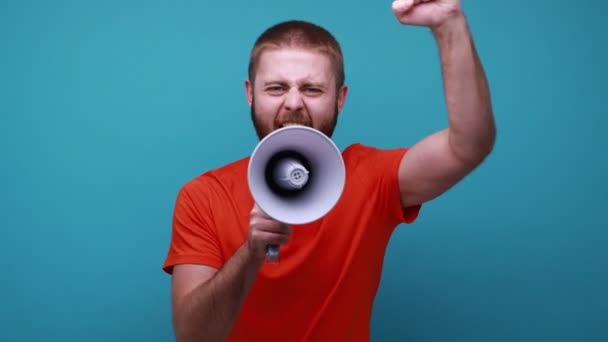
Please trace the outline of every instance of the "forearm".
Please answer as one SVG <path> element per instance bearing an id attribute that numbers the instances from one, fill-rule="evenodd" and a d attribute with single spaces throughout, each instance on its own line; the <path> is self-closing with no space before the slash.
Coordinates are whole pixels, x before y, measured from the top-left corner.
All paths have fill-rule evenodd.
<path id="1" fill-rule="evenodd" d="M 464 15 L 458 13 L 439 27 L 432 29 L 439 48 L 448 116 L 450 145 L 457 156 L 465 161 L 477 162 L 488 154 L 493 147 L 495 136 L 495 127 L 488 84 L 481 62 L 477 53 L 470 33 Z"/>
<path id="2" fill-rule="evenodd" d="M 202 341 L 224 341 L 230 333 L 245 299 L 251 288 L 264 259 L 256 258 L 250 253 L 246 243 L 237 250 L 237 251 L 213 277 L 193 290 L 190 294 L 183 298 L 176 308 L 174 321 L 177 340 L 181 342 Z"/>

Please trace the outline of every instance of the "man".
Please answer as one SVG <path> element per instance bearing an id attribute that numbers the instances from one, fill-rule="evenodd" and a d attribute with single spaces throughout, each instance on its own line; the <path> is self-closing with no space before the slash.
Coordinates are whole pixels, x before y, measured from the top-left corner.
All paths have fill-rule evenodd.
<path id="1" fill-rule="evenodd" d="M 401 24 L 427 26 L 431 31 L 439 47 L 447 105 L 449 127 L 429 136 L 410 148 L 383 150 L 354 143 L 343 152 L 347 178 L 343 194 L 336 206 L 323 218 L 309 224 L 293 227 L 276 222 L 261 212 L 250 196 L 246 180 L 247 158 L 205 173 L 187 183 L 179 193 L 175 209 L 171 246 L 163 268 L 172 275 L 173 322 L 178 341 L 329 341 L 365 341 L 369 339 L 369 325 L 373 302 L 379 282 L 385 249 L 393 229 L 401 223 L 411 223 L 416 219 L 422 204 L 442 194 L 478 166 L 493 149 L 495 128 L 487 83 L 458 0 L 396 0 L 391 9 Z M 347 95 L 341 51 L 335 39 L 321 27 L 301 21 L 289 21 L 271 27 L 258 38 L 252 51 L 249 74 L 245 87 L 255 129 L 260 139 L 284 125 L 297 124 L 313 127 L 331 137 Z M 281 260 L 278 265 L 265 262 L 266 245 L 281 244 Z"/>

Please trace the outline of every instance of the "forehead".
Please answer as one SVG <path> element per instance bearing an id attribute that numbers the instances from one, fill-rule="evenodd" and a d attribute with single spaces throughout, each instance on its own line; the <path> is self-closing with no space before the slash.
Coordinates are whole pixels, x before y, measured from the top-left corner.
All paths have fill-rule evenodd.
<path id="1" fill-rule="evenodd" d="M 311 49 L 295 48 L 280 48 L 276 49 L 268 49 L 262 52 L 260 56 L 256 78 L 265 81 L 279 80 L 292 82 L 309 81 L 328 83 L 334 80 L 334 72 L 330 58 L 325 54 Z"/>

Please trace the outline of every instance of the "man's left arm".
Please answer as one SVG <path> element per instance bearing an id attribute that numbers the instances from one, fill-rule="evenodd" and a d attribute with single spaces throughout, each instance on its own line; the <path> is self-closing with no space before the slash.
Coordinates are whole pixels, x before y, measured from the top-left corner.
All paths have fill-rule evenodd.
<path id="1" fill-rule="evenodd" d="M 496 131 L 487 80 L 464 15 L 457 0 L 433 0 L 427 1 L 397 0 L 393 5 L 393 11 L 401 23 L 429 27 L 438 45 L 448 116 L 448 128 L 428 136 L 410 148 L 401 161 L 399 172 L 399 183 L 403 208 L 426 202 L 442 194 L 462 179 L 480 164 L 493 149 Z"/>

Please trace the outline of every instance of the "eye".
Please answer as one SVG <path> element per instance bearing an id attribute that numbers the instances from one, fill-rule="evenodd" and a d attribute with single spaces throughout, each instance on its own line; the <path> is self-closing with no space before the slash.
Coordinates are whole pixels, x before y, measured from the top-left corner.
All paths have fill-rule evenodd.
<path id="1" fill-rule="evenodd" d="M 320 95 L 322 92 L 322 90 L 318 88 L 310 87 L 308 87 L 304 89 L 304 91 L 305 93 L 311 95 Z"/>
<path id="2" fill-rule="evenodd" d="M 279 95 L 283 93 L 284 91 L 284 87 L 280 86 L 276 85 L 278 86 L 270 86 L 265 88 L 265 91 L 272 95 Z"/>

